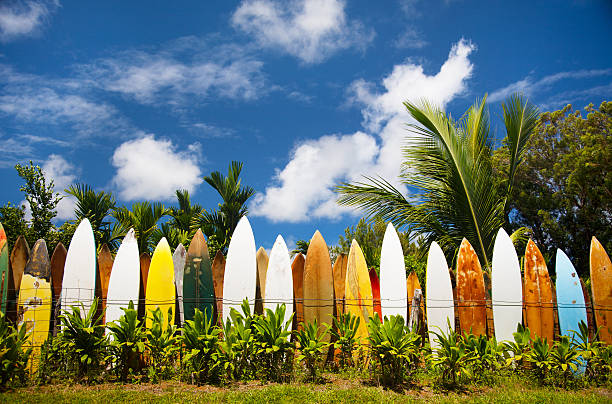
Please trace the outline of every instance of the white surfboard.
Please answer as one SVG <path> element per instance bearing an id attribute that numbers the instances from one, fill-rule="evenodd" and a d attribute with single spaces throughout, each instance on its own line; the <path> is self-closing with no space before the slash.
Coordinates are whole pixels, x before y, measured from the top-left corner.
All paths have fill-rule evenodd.
<path id="1" fill-rule="evenodd" d="M 178 314 L 177 312 L 174 317 L 180 320 L 179 326 L 183 326 L 185 319 L 184 315 L 183 302 L 183 285 L 184 271 L 186 260 L 186 249 L 180 242 L 173 254 L 173 261 L 175 277 L 176 294 L 178 310 Z"/>
<path id="2" fill-rule="evenodd" d="M 389 223 L 386 229 L 381 249 L 380 268 L 380 288 L 381 310 L 383 318 L 401 314 L 407 324 L 408 318 L 406 318 L 407 308 L 407 299 L 406 276 L 403 251 L 399 237 L 393 225 Z"/>
<path id="3" fill-rule="evenodd" d="M 138 246 L 135 234 L 134 229 L 130 229 L 124 238 L 117 252 L 113 265 L 109 281 L 106 310 L 106 322 L 108 323 L 119 319 L 125 313 L 120 308 L 127 308 L 131 300 L 134 304 L 134 308 L 138 310 L 139 299 L 140 277 L 140 267 Z"/>
<path id="4" fill-rule="evenodd" d="M 427 323 L 431 347 L 434 348 L 438 347 L 438 339 L 432 332 L 448 334 L 454 327 L 455 322 L 454 309 L 454 301 L 451 281 L 448 266 L 443 252 L 439 245 L 434 241 L 431 245 L 428 254 L 426 276 L 426 305 Z"/>
<path id="5" fill-rule="evenodd" d="M 285 242 L 282 236 L 278 235 L 270 254 L 266 279 L 266 292 L 264 302 L 264 308 L 274 311 L 278 305 L 285 304 L 286 308 L 283 323 L 286 323 L 293 312 L 293 280 L 289 252 Z"/>
<path id="6" fill-rule="evenodd" d="M 230 242 L 227 256 L 223 286 L 223 322 L 225 323 L 230 317 L 230 310 L 233 308 L 242 314 L 241 305 L 243 300 L 247 298 L 249 302 L 251 313 L 253 313 L 255 300 L 256 282 L 257 271 L 256 262 L 256 253 L 254 236 L 249 222 L 246 216 L 240 219 L 235 229 Z"/>
<path id="7" fill-rule="evenodd" d="M 512 241 L 503 228 L 500 228 L 495 241 L 493 253 L 491 280 L 493 314 L 495 337 L 498 343 L 514 341 L 513 333 L 517 331 L 517 325 L 522 322 L 522 285 L 519 261 Z"/>
<path id="8" fill-rule="evenodd" d="M 86 217 L 79 224 L 73 236 L 68 249 L 65 263 L 60 301 L 62 310 L 69 310 L 69 306 L 80 306 L 82 302 L 84 309 L 83 317 L 89 310 L 95 297 L 96 277 L 96 252 L 95 241 L 93 231 L 89 221 Z"/>

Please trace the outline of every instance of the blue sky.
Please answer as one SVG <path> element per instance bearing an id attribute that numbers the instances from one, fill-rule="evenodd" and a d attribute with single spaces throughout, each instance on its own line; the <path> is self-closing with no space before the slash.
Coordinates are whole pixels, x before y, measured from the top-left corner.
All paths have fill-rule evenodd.
<path id="1" fill-rule="evenodd" d="M 320 229 L 329 244 L 334 244 L 345 227 L 356 223 L 360 214 L 337 207 L 332 189 L 339 181 L 358 180 L 363 175 L 380 175 L 395 183 L 401 160 L 401 147 L 410 135 L 404 124 L 410 121 L 400 103 L 428 98 L 457 117 L 477 98 L 488 92 L 494 128 L 501 138 L 500 103 L 511 91 L 521 91 L 544 110 L 558 109 L 569 103 L 578 108 L 610 98 L 612 91 L 612 54 L 607 45 L 612 37 L 612 6 L 607 1 L 519 2 L 420 1 L 416 0 L 360 1 L 313 0 L 299 1 L 254 0 L 213 2 L 103 1 L 0 1 L 0 203 L 23 201 L 13 164 L 33 159 L 53 178 L 59 190 L 74 182 L 85 182 L 100 190 L 112 191 L 122 205 L 146 199 L 171 204 L 175 188 L 189 188 L 193 201 L 212 209 L 220 200 L 201 177 L 219 169 L 225 173 L 230 160 L 244 161 L 243 181 L 258 190 L 249 212 L 257 244 L 270 248 L 279 232 L 290 246 Z M 59 206 L 59 220 L 71 219 L 73 202 L 66 197 Z"/>

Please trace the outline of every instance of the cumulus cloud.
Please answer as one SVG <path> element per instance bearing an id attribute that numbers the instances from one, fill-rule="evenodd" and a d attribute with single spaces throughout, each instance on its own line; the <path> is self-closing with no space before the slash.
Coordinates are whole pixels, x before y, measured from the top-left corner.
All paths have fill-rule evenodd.
<path id="1" fill-rule="evenodd" d="M 202 182 L 201 170 L 198 166 L 200 152 L 198 143 L 189 145 L 185 150 L 178 150 L 171 140 L 157 139 L 152 135 L 146 135 L 136 139 L 125 142 L 115 149 L 111 161 L 116 170 L 112 183 L 117 189 L 120 198 L 127 201 L 139 199 L 156 200 L 168 200 L 173 198 L 176 189 L 186 189 L 191 192 Z"/>
<path id="2" fill-rule="evenodd" d="M 380 176 L 397 185 L 402 157 L 402 149 L 409 134 L 404 124 L 411 120 L 403 105 L 403 101 L 419 102 L 423 97 L 443 108 L 447 103 L 465 91 L 467 81 L 472 74 L 473 66 L 468 57 L 475 48 L 471 43 L 461 40 L 453 46 L 447 59 L 435 75 L 426 75 L 422 66 L 412 63 L 396 65 L 390 74 L 382 80 L 382 90 L 372 83 L 361 80 L 355 81 L 349 88 L 355 102 L 362 107 L 363 125 L 367 132 L 360 131 L 350 134 L 325 136 L 298 144 L 290 154 L 288 164 L 278 171 L 264 192 L 256 196 L 250 208 L 251 213 L 276 221 L 300 222 L 312 217 L 337 218 L 348 210 L 338 207 L 333 187 L 340 182 L 360 179 L 362 175 Z"/>
<path id="3" fill-rule="evenodd" d="M 234 26 L 248 34 L 253 35 L 261 46 L 271 48 L 278 49 L 298 58 L 305 63 L 319 63 L 338 51 L 350 48 L 362 48 L 368 45 L 374 37 L 373 31 L 366 29 L 359 21 L 349 21 L 345 13 L 345 2 L 340 0 L 306 0 L 285 2 L 270 0 L 244 0 L 231 17 Z"/>
<path id="4" fill-rule="evenodd" d="M 79 171 L 76 167 L 61 156 L 56 154 L 51 154 L 41 167 L 44 175 L 47 181 L 54 180 L 54 190 L 60 193 L 63 197 L 57 205 L 57 214 L 56 219 L 63 220 L 74 218 L 74 212 L 76 201 L 73 197 L 64 193 L 65 189 L 75 182 Z"/>
<path id="5" fill-rule="evenodd" d="M 59 4 L 40 1 L 6 1 L 0 8 L 0 42 L 8 42 L 19 37 L 31 35 L 39 28 L 55 8 Z"/>

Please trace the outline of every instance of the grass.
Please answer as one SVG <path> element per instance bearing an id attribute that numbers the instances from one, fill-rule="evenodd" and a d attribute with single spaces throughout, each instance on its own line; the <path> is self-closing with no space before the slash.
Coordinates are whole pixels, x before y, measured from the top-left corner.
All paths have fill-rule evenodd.
<path id="1" fill-rule="evenodd" d="M 402 392 L 386 390 L 381 387 L 364 384 L 359 378 L 338 375 L 326 374 L 327 382 L 322 384 L 291 383 L 287 384 L 263 384 L 259 382 L 237 383 L 227 387 L 207 386 L 197 387 L 188 384 L 176 382 L 164 382 L 160 384 L 114 384 L 110 383 L 91 386 L 61 384 L 37 387 L 25 387 L 0 394 L 0 403 L 55 403 L 62 402 L 76 403 L 101 402 L 109 404 L 158 402 L 163 403 L 188 402 L 233 403 L 288 403 L 301 402 L 324 403 L 390 403 L 403 402 L 468 403 L 574 403 L 612 403 L 612 391 L 604 388 L 590 388 L 570 390 L 564 390 L 552 387 L 540 387 L 521 379 L 510 377 L 499 378 L 491 387 L 469 385 L 459 393 L 441 391 L 426 381 Z"/>

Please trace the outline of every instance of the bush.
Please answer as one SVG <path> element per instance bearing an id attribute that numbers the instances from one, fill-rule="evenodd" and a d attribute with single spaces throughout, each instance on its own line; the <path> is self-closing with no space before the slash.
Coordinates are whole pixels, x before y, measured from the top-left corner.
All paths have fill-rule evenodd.
<path id="1" fill-rule="evenodd" d="M 23 384 L 26 379 L 26 372 L 28 361 L 32 352 L 32 348 L 23 349 L 26 342 L 26 324 L 24 324 L 18 329 L 10 325 L 6 319 L 4 314 L 0 312 L 0 385 L 4 388 L 10 382 L 18 381 Z"/>
<path id="2" fill-rule="evenodd" d="M 471 367 L 475 360 L 474 354 L 467 349 L 456 332 L 451 328 L 448 335 L 441 331 L 439 333 L 433 332 L 438 339 L 439 344 L 430 357 L 431 364 L 441 370 L 441 379 L 442 383 L 455 387 L 466 378 L 472 378 Z"/>
<path id="3" fill-rule="evenodd" d="M 124 314 L 116 322 L 108 323 L 106 326 L 111 333 L 112 337 L 110 345 L 110 359 L 114 362 L 116 371 L 117 370 L 122 381 L 126 381 L 130 370 L 137 371 L 139 370 L 140 359 L 145 350 L 145 337 L 144 322 L 138 319 L 138 310 L 134 309 L 134 305 L 131 300 L 127 308 L 122 308 Z"/>
<path id="4" fill-rule="evenodd" d="M 159 307 L 151 313 L 152 322 L 150 327 L 146 332 L 145 346 L 150 364 L 148 368 L 148 376 L 151 381 L 156 382 L 170 378 L 173 374 L 175 370 L 175 364 L 179 350 L 178 338 L 176 335 L 177 327 L 173 324 L 172 309 L 168 310 L 167 321 L 164 328 L 164 315 Z"/>
<path id="5" fill-rule="evenodd" d="M 343 370 L 348 366 L 354 365 L 353 354 L 359 343 L 359 337 L 356 337 L 358 328 L 360 323 L 360 318 L 350 313 L 340 314 L 339 318 L 333 318 L 333 326 L 330 332 L 333 342 L 333 348 L 339 351 L 340 366 Z"/>
<path id="6" fill-rule="evenodd" d="M 230 317 L 224 325 L 224 339 L 221 343 L 221 353 L 220 357 L 226 378 L 232 380 L 238 380 L 254 377 L 256 369 L 253 358 L 256 348 L 253 328 L 254 317 L 251 313 L 249 304 L 246 298 L 241 306 L 244 315 L 242 315 L 236 310 L 232 308 L 230 312 Z"/>
<path id="7" fill-rule="evenodd" d="M 284 324 L 283 322 L 285 315 L 286 305 L 277 305 L 275 311 L 266 308 L 266 316 L 258 316 L 254 319 L 253 326 L 256 331 L 255 335 L 257 363 L 261 367 L 266 378 L 275 381 L 280 381 L 288 378 L 284 376 L 291 371 L 293 356 L 293 344 L 289 338 L 291 334 L 290 328 L 292 324 L 292 316 Z"/>
<path id="8" fill-rule="evenodd" d="M 538 336 L 533 342 L 531 349 L 523 355 L 527 363 L 530 363 L 535 371 L 536 376 L 541 385 L 545 383 L 545 379 L 552 367 L 551 350 L 546 339 L 543 339 Z"/>
<path id="9" fill-rule="evenodd" d="M 194 381 L 198 384 L 208 381 L 214 381 L 218 380 L 219 362 L 219 339 L 220 329 L 212 323 L 212 318 L 205 314 L 196 307 L 193 320 L 186 320 L 183 330 L 183 335 L 181 339 L 186 352 L 183 362 L 191 373 L 193 382 Z"/>
<path id="10" fill-rule="evenodd" d="M 297 360 L 304 364 L 308 372 L 308 379 L 315 382 L 318 380 L 317 376 L 317 372 L 321 362 L 330 344 L 322 340 L 328 331 L 328 326 L 324 324 L 320 328 L 316 320 L 312 323 L 302 323 L 302 329 L 297 331 L 295 334 L 298 345 L 297 346 L 300 353 Z"/>

